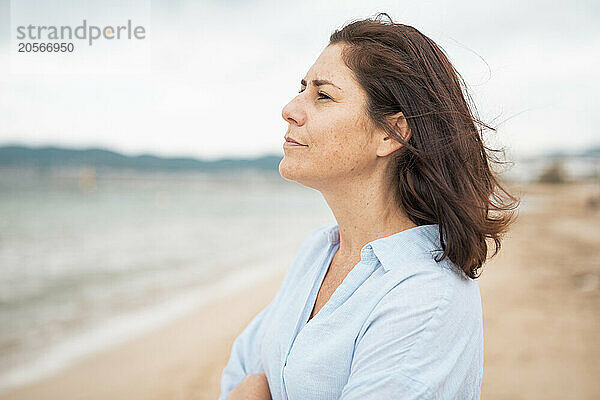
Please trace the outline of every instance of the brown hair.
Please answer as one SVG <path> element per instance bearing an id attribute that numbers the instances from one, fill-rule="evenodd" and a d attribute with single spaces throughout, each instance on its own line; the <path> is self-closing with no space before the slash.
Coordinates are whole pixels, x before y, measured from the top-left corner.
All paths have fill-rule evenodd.
<path id="1" fill-rule="evenodd" d="M 366 111 L 373 123 L 404 145 L 393 154 L 390 172 L 394 178 L 395 200 L 411 221 L 418 225 L 438 224 L 443 253 L 437 262 L 447 257 L 471 278 L 478 278 L 488 253 L 487 239 L 492 239 L 495 245 L 494 257 L 501 248 L 501 238 L 515 218 L 519 199 L 508 193 L 500 184 L 496 173 L 490 167 L 491 163 L 503 163 L 492 153 L 500 151 L 488 148 L 483 142 L 480 134 L 486 129 L 496 130 L 479 120 L 463 79 L 449 61 L 443 50 L 429 38 L 413 27 L 396 23 L 385 13 L 379 13 L 375 18 L 351 22 L 331 35 L 329 45 L 340 43 L 344 45 L 342 55 L 344 62 L 353 72 L 358 82 L 367 94 Z M 410 129 L 410 135 L 406 141 L 389 122 L 389 117 L 401 111 Z M 379 16 L 386 16 L 390 22 L 379 21 Z M 461 83 L 465 88 L 468 104 L 463 94 Z"/>

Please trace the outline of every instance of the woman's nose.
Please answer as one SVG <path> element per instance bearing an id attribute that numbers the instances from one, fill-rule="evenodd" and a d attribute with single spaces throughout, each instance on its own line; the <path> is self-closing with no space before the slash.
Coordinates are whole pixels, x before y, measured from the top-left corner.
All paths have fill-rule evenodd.
<path id="1" fill-rule="evenodd" d="M 294 124 L 298 126 L 302 126 L 305 122 L 306 119 L 304 111 L 301 108 L 297 98 L 288 103 L 282 110 L 282 116 L 285 121 L 289 123 Z"/>

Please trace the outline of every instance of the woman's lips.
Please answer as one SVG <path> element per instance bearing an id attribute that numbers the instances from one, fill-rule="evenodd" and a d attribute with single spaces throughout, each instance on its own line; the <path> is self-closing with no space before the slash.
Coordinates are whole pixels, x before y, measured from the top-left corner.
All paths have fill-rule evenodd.
<path id="1" fill-rule="evenodd" d="M 283 146 L 287 147 L 300 146 L 306 146 L 308 145 L 301 144 L 290 138 L 286 138 L 286 140 L 283 145 Z"/>
<path id="2" fill-rule="evenodd" d="M 295 142 L 286 141 L 283 145 L 285 147 L 306 147 L 306 145 L 302 145 Z"/>

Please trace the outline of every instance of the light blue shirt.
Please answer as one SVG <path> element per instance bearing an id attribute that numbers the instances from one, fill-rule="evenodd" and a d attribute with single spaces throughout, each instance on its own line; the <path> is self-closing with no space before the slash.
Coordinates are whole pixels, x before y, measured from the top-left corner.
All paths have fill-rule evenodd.
<path id="1" fill-rule="evenodd" d="M 222 374 L 220 400 L 224 399 L 247 375 L 265 371 L 273 400 L 380 399 L 479 399 L 483 368 L 483 333 L 481 299 L 477 282 L 467 277 L 447 259 L 438 263 L 433 258 L 441 249 L 438 224 L 419 226 L 371 241 L 361 249 L 361 261 L 356 264 L 320 311 L 307 323 L 326 272 L 339 244 L 339 229 L 336 223 L 329 223 L 316 228 L 303 242 L 273 301 L 255 317 L 233 343 L 230 359 Z"/>

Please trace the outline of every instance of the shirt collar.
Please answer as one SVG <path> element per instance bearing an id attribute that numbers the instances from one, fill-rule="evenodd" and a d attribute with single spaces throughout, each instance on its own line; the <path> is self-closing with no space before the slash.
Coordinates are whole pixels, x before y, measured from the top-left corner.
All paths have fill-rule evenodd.
<path id="1" fill-rule="evenodd" d="M 427 259 L 431 259 L 438 253 L 442 252 L 439 233 L 439 224 L 427 224 L 407 229 L 388 236 L 378 238 L 366 244 L 361 250 L 361 261 L 370 261 L 378 259 L 386 271 L 392 269 L 399 267 L 406 262 Z M 325 230 L 328 240 L 332 245 L 339 243 L 339 227 L 337 223 L 333 223 Z"/>

